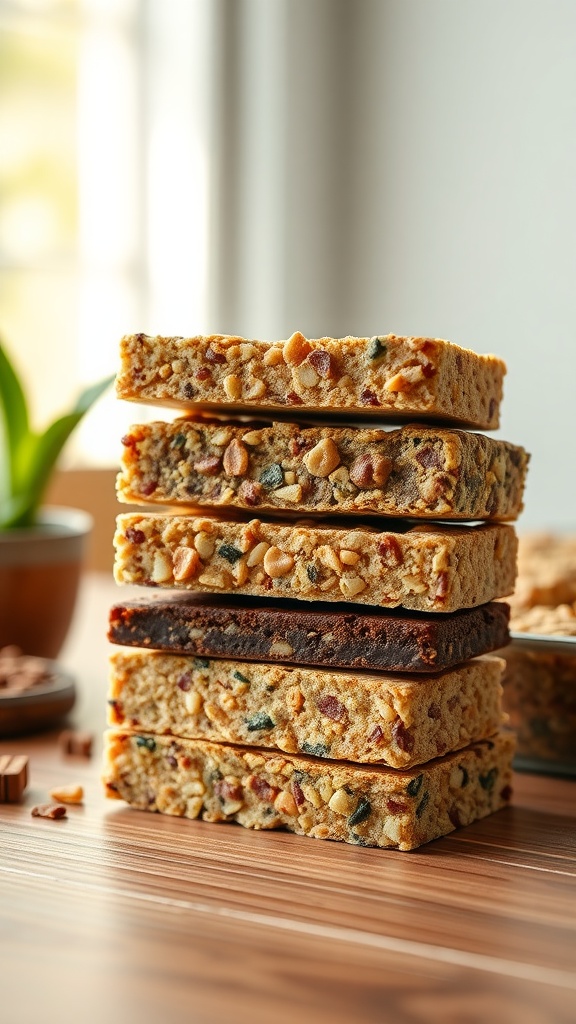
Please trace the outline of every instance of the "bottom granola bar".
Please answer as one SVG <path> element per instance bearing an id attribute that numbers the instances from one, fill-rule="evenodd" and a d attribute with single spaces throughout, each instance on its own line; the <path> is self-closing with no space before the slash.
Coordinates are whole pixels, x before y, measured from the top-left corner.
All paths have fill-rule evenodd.
<path id="1" fill-rule="evenodd" d="M 511 764 L 515 742 L 511 733 L 502 732 L 453 754 L 408 771 L 333 762 L 308 757 L 278 755 L 268 751 L 115 730 L 106 736 L 104 784 L 109 797 L 125 800 L 135 808 L 214 822 L 232 820 L 254 829 L 284 828 L 301 835 L 362 845 L 410 850 L 502 808 L 511 798 Z"/>

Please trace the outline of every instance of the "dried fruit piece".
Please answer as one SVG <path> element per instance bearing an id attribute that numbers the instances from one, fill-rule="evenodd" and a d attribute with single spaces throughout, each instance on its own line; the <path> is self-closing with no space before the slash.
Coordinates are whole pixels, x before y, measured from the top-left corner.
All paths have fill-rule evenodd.
<path id="1" fill-rule="evenodd" d="M 393 568 L 404 563 L 404 557 L 399 541 L 393 536 L 385 536 L 378 544 L 377 549 L 384 563 L 389 567 Z"/>
<path id="2" fill-rule="evenodd" d="M 414 744 L 414 735 L 402 720 L 398 715 L 392 727 L 392 736 L 400 750 L 409 753 L 413 750 Z"/>
<path id="3" fill-rule="evenodd" d="M 263 712 L 261 712 L 254 715 L 250 718 L 246 720 L 246 725 L 249 732 L 264 730 L 269 730 L 275 727 L 275 723 L 269 715 Z"/>
<path id="4" fill-rule="evenodd" d="M 146 749 L 152 753 L 156 748 L 156 742 L 153 737 L 145 736 L 135 736 L 136 747 Z"/>
<path id="5" fill-rule="evenodd" d="M 387 350 L 387 346 L 384 340 L 378 337 L 374 337 L 369 340 L 367 354 L 370 361 L 375 361 L 384 356 Z"/>
<path id="6" fill-rule="evenodd" d="M 348 713 L 346 707 L 338 700 L 336 696 L 327 694 L 323 694 L 317 699 L 316 703 L 318 708 L 322 714 L 334 721 L 341 722 L 346 722 L 348 719 Z"/>
<path id="7" fill-rule="evenodd" d="M 361 392 L 360 399 L 362 404 L 372 406 L 379 406 L 380 402 L 375 392 L 370 389 L 365 389 Z"/>
<path id="8" fill-rule="evenodd" d="M 224 543 L 220 547 L 217 553 L 227 560 L 230 564 L 234 564 L 241 558 L 244 553 L 233 545 Z"/>
<path id="9" fill-rule="evenodd" d="M 417 796 L 420 790 L 423 780 L 423 774 L 420 774 L 410 781 L 406 788 L 406 791 L 410 796 L 415 797 Z"/>
<path id="10" fill-rule="evenodd" d="M 255 506 L 261 502 L 263 488 L 260 483 L 254 481 L 244 480 L 241 484 L 238 490 L 238 496 L 241 501 L 250 506 Z"/>
<path id="11" fill-rule="evenodd" d="M 273 803 L 280 790 L 277 788 L 272 786 L 262 777 L 251 775 L 248 779 L 248 787 L 263 801 L 269 803 Z"/>
<path id="12" fill-rule="evenodd" d="M 260 482 L 262 486 L 269 490 L 279 487 L 284 483 L 284 475 L 282 467 L 277 463 L 273 463 L 264 469 L 260 476 Z"/>
<path id="13" fill-rule="evenodd" d="M 370 801 L 366 798 L 362 797 L 353 813 L 352 813 L 348 819 L 348 824 L 350 827 L 354 827 L 367 819 L 370 815 L 372 810 Z"/>
<path id="14" fill-rule="evenodd" d="M 206 456 L 194 463 L 193 467 L 196 472 L 205 475 L 216 475 L 219 473 L 222 459 L 218 456 Z"/>
<path id="15" fill-rule="evenodd" d="M 324 379 L 334 377 L 335 375 L 335 363 L 330 353 L 323 349 L 314 349 L 306 359 L 312 365 L 319 376 Z"/>
<path id="16" fill-rule="evenodd" d="M 303 742 L 301 748 L 303 752 L 312 756 L 326 758 L 329 756 L 329 747 L 323 743 L 313 743 Z"/>
<path id="17" fill-rule="evenodd" d="M 226 362 L 226 358 L 224 354 L 217 352 L 209 345 L 206 350 L 205 355 L 206 360 L 213 363 L 222 364 Z"/>
<path id="18" fill-rule="evenodd" d="M 425 809 L 428 804 L 430 796 L 429 792 L 426 792 L 423 796 L 421 800 L 416 809 L 416 817 L 419 818 L 421 817 Z"/>
<path id="19" fill-rule="evenodd" d="M 141 530 L 134 527 L 128 527 L 125 533 L 126 539 L 130 542 L 138 545 L 144 543 L 146 539 L 145 533 Z"/>
<path id="20" fill-rule="evenodd" d="M 226 802 L 235 802 L 243 800 L 243 789 L 240 780 L 233 776 L 228 776 L 215 782 L 213 786 L 214 793 Z"/>

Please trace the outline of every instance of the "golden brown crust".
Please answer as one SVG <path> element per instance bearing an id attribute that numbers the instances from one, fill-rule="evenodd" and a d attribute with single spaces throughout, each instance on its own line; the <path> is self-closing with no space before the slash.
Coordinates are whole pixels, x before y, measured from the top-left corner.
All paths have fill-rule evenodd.
<path id="1" fill-rule="evenodd" d="M 384 531 L 371 527 L 330 527 L 312 523 L 288 525 L 254 520 L 249 523 L 185 516 L 172 516 L 143 513 L 121 515 L 117 519 L 115 577 L 118 583 L 153 585 L 180 589 L 274 597 L 290 597 L 308 601 L 343 601 L 386 607 L 401 606 L 417 610 L 449 612 L 465 607 L 474 607 L 510 593 L 515 583 L 516 539 L 513 527 L 501 524 L 473 527 L 449 527 L 423 524 L 406 530 Z"/>
<path id="2" fill-rule="evenodd" d="M 349 427 L 299 427 L 296 423 L 244 424 L 205 420 L 198 418 L 134 425 L 123 439 L 122 470 L 117 481 L 118 499 L 135 505 L 144 502 L 212 508 L 231 506 L 262 512 L 369 514 L 437 519 L 488 520 L 512 520 L 520 513 L 528 456 L 522 448 L 474 433 L 412 424 L 396 430 Z"/>
<path id="3" fill-rule="evenodd" d="M 124 399 L 193 408 L 233 408 L 239 410 L 267 409 L 284 414 L 291 407 L 304 414 L 317 413 L 342 416 L 403 419 L 422 416 L 485 429 L 497 428 L 505 364 L 493 355 L 482 356 L 442 340 L 388 335 L 374 338 L 308 339 L 298 332 L 284 342 L 248 341 L 237 336 L 151 337 L 142 334 L 127 336 L 121 340 L 121 367 L 117 380 L 117 395 Z"/>
<path id="4" fill-rule="evenodd" d="M 416 765 L 494 734 L 502 723 L 500 680 L 504 663 L 496 657 L 480 657 L 453 670 L 427 678 L 328 670 L 237 661 L 203 659 L 149 651 L 118 652 L 112 655 L 109 697 L 109 724 L 154 733 L 279 749 L 292 753 L 319 753 L 332 758 L 362 763 L 384 763 L 399 768 Z"/>
<path id="5" fill-rule="evenodd" d="M 107 735 L 104 778 L 107 795 L 125 800 L 136 808 L 213 822 L 231 820 L 254 829 L 285 828 L 301 835 L 356 844 L 410 850 L 504 807 L 511 797 L 511 761 L 515 743 L 512 734 L 501 733 L 458 752 L 407 771 L 364 766 L 213 743 L 115 730 Z"/>

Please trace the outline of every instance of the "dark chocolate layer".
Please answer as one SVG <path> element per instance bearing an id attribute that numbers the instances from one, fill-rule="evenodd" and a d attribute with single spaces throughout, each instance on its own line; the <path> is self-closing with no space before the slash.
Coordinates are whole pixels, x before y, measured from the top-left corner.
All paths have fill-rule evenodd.
<path id="1" fill-rule="evenodd" d="M 314 604 L 313 608 L 303 610 L 301 601 L 268 601 L 265 606 L 256 599 L 238 598 L 227 600 L 200 596 L 174 595 L 170 600 L 153 598 L 115 604 L 111 610 L 109 638 L 113 643 L 194 655 L 333 667 L 427 673 L 447 669 L 472 657 L 498 649 L 508 642 L 509 607 L 506 603 L 492 602 L 479 607 L 442 615 L 394 610 L 385 612 L 347 605 Z"/>

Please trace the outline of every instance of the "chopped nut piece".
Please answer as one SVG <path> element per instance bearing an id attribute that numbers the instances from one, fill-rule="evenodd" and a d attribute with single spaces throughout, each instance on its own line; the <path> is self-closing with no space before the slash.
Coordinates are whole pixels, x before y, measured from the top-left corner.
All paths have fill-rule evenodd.
<path id="1" fill-rule="evenodd" d="M 275 578 L 283 576 L 290 572 L 294 566 L 294 557 L 275 546 L 271 546 L 266 552 L 264 556 L 264 569 L 268 576 Z"/>
<path id="2" fill-rule="evenodd" d="M 223 447 L 227 445 L 231 439 L 232 433 L 231 428 L 225 426 L 225 428 L 217 430 L 211 438 L 212 444 L 218 447 Z"/>
<path id="3" fill-rule="evenodd" d="M 200 692 L 193 690 L 189 690 L 186 694 L 184 700 L 185 707 L 189 714 L 195 715 L 198 714 L 202 707 L 203 701 Z"/>
<path id="4" fill-rule="evenodd" d="M 260 563 L 263 559 L 270 546 L 267 542 L 259 542 L 249 554 L 246 560 L 247 567 L 253 567 Z"/>
<path id="5" fill-rule="evenodd" d="M 355 596 L 366 588 L 366 583 L 360 576 L 355 576 L 350 578 L 342 578 L 339 583 L 340 589 L 345 598 L 351 598 Z"/>
<path id="6" fill-rule="evenodd" d="M 387 391 L 394 392 L 406 392 L 410 390 L 417 384 L 425 379 L 424 368 L 420 365 L 403 368 L 401 372 L 397 373 L 386 381 L 384 386 Z"/>
<path id="7" fill-rule="evenodd" d="M 298 484 L 293 484 L 279 488 L 273 492 L 276 498 L 292 503 L 298 503 L 301 501 L 302 493 L 302 487 Z"/>
<path id="8" fill-rule="evenodd" d="M 38 805 L 32 808 L 31 813 L 32 816 L 46 818 L 56 820 L 64 818 L 67 816 L 67 812 L 66 807 L 60 804 L 46 804 L 42 805 Z"/>
<path id="9" fill-rule="evenodd" d="M 171 579 L 173 575 L 172 570 L 172 565 L 167 554 L 161 550 L 154 553 L 153 566 L 151 576 L 153 582 L 158 583 L 166 582 Z"/>
<path id="10" fill-rule="evenodd" d="M 282 348 L 278 347 L 272 347 L 265 352 L 263 356 L 263 363 L 267 366 L 275 366 L 284 362 L 284 358 Z"/>
<path id="11" fill-rule="evenodd" d="M 312 347 L 300 332 L 295 332 L 283 345 L 282 353 L 285 362 L 289 365 L 298 365 L 306 358 Z"/>
<path id="12" fill-rule="evenodd" d="M 173 564 L 173 575 L 175 580 L 179 582 L 184 581 L 193 577 L 201 564 L 198 552 L 192 548 L 178 547 L 174 553 Z"/>
<path id="13" fill-rule="evenodd" d="M 342 549 L 339 553 L 339 558 L 342 563 L 348 565 L 355 565 L 360 559 L 360 553 L 346 549 Z"/>
<path id="14" fill-rule="evenodd" d="M 241 476 L 245 474 L 248 468 L 249 460 L 248 452 L 244 444 L 239 440 L 234 437 L 224 452 L 223 461 L 223 467 L 226 474 L 234 476 Z"/>
<path id="15" fill-rule="evenodd" d="M 261 398 L 266 394 L 266 385 L 262 380 L 258 379 L 259 380 L 255 380 L 252 386 L 249 391 L 247 396 L 249 400 L 253 400 Z"/>
<path id="16" fill-rule="evenodd" d="M 304 457 L 304 463 L 310 474 L 317 477 L 326 477 L 340 464 L 340 454 L 334 442 L 329 438 L 322 438 Z"/>
<path id="17" fill-rule="evenodd" d="M 274 806 L 277 811 L 293 816 L 294 816 L 299 812 L 295 801 L 292 795 L 286 792 L 281 792 L 276 798 L 274 802 Z"/>
<path id="18" fill-rule="evenodd" d="M 235 401 L 241 397 L 242 393 L 242 383 L 240 378 L 234 374 L 230 374 L 224 378 L 223 384 L 225 392 L 228 398 Z"/>
<path id="19" fill-rule="evenodd" d="M 339 788 L 331 797 L 328 804 L 331 810 L 338 814 L 347 816 L 352 812 L 355 802 L 355 798 L 346 792 L 345 788 Z"/>
<path id="20" fill-rule="evenodd" d="M 366 489 L 374 487 L 382 488 L 387 481 L 392 469 L 392 464 L 391 460 L 374 453 L 364 453 L 357 458 L 350 467 L 350 479 L 357 486 L 362 489 Z"/>
<path id="21" fill-rule="evenodd" d="M 49 795 L 52 800 L 58 803 L 67 804 L 78 804 L 82 803 L 84 796 L 84 791 L 82 786 L 78 784 L 57 787 L 50 790 Z"/>
<path id="22" fill-rule="evenodd" d="M 288 643 L 284 641 L 274 641 L 270 647 L 269 654 L 278 657 L 290 657 L 294 652 L 293 647 Z"/>
<path id="23" fill-rule="evenodd" d="M 205 531 L 201 531 L 196 536 L 194 540 L 194 544 L 197 551 L 201 558 L 207 560 L 213 555 L 215 548 L 214 542 Z"/>
<path id="24" fill-rule="evenodd" d="M 260 444 L 262 440 L 262 431 L 258 430 L 251 430 L 242 436 L 242 441 L 246 444 L 252 446 L 256 446 Z"/>
<path id="25" fill-rule="evenodd" d="M 316 386 L 320 379 L 313 366 L 306 363 L 303 363 L 294 369 L 294 378 L 302 387 L 311 388 Z"/>

